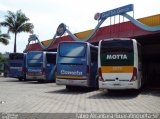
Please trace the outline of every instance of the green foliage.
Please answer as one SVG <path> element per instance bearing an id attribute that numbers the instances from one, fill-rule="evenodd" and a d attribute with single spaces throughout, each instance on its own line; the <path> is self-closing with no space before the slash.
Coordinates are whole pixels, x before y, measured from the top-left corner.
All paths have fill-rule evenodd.
<path id="1" fill-rule="evenodd" d="M 8 45 L 9 43 L 10 36 L 7 34 L 1 34 L 1 29 L 0 32 L 0 42 L 5 45 Z"/>
<path id="2" fill-rule="evenodd" d="M 33 33 L 33 31 L 34 25 L 32 23 L 28 23 L 29 19 L 21 10 L 19 10 L 15 13 L 11 11 L 8 11 L 8 13 L 5 17 L 5 21 L 1 22 L 0 25 L 8 28 L 8 33 L 10 32 L 15 34 L 14 45 L 14 52 L 16 52 L 16 44 L 17 34 L 23 32 Z"/>
<path id="3" fill-rule="evenodd" d="M 4 54 L 0 53 L 0 63 L 5 62 L 8 60 L 4 57 Z"/>

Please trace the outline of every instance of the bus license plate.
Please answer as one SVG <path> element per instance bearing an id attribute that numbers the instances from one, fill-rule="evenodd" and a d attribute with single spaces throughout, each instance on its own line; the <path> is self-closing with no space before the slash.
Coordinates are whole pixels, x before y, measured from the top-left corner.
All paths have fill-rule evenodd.
<path id="1" fill-rule="evenodd" d="M 120 86 L 120 84 L 118 83 L 116 83 L 112 85 L 116 86 Z"/>
<path id="2" fill-rule="evenodd" d="M 74 81 L 72 80 L 68 80 L 69 85 L 70 84 L 74 83 Z"/>
<path id="3" fill-rule="evenodd" d="M 32 77 L 35 79 L 37 79 L 37 77 Z"/>

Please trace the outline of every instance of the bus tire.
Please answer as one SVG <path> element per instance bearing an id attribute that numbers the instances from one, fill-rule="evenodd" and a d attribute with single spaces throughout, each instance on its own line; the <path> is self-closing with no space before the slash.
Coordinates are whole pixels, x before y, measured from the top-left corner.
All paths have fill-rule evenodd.
<path id="1" fill-rule="evenodd" d="M 38 80 L 38 83 L 44 83 L 44 80 Z"/>
<path id="2" fill-rule="evenodd" d="M 96 77 L 96 90 L 100 89 L 99 88 L 99 85 L 98 74 Z"/>
<path id="3" fill-rule="evenodd" d="M 73 90 L 73 86 L 67 85 L 66 84 L 66 89 L 71 90 Z"/>
<path id="4" fill-rule="evenodd" d="M 22 78 L 18 78 L 20 82 L 21 80 L 22 82 Z"/>
<path id="5" fill-rule="evenodd" d="M 23 81 L 27 81 L 27 79 L 25 77 Z"/>

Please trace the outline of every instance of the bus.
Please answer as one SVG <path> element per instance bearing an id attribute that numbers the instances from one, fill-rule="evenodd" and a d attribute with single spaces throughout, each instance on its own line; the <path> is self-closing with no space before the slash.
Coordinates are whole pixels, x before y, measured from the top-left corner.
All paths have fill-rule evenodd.
<path id="1" fill-rule="evenodd" d="M 141 47 L 139 43 L 134 39 L 126 38 L 112 38 L 110 39 L 100 40 L 99 44 L 98 55 L 98 62 L 99 82 L 99 88 L 104 89 L 114 90 L 123 89 L 140 89 L 143 84 L 144 84 L 142 77 L 142 71 L 141 52 Z"/>
<path id="2" fill-rule="evenodd" d="M 26 79 L 32 81 L 36 81 L 43 82 L 47 81 L 50 82 L 54 82 L 55 80 L 55 76 L 56 60 L 56 54 L 58 53 L 54 52 L 37 51 L 29 51 L 31 52 L 27 52 L 26 57 Z"/>
<path id="3" fill-rule="evenodd" d="M 10 52 L 8 61 L 9 69 L 9 77 L 16 78 L 20 79 L 18 80 L 21 81 L 26 79 L 26 75 L 24 74 L 26 74 L 25 69 L 25 58 L 26 54 L 24 53 L 11 53 Z"/>
<path id="4" fill-rule="evenodd" d="M 91 44 L 87 42 L 81 42 L 68 41 L 59 43 L 57 51 L 57 61 L 56 66 L 57 64 L 56 73 L 56 84 L 61 85 L 66 85 L 67 90 L 68 89 L 72 89 L 74 87 L 78 87 L 76 86 L 83 87 L 98 88 L 98 65 L 98 47 Z"/>

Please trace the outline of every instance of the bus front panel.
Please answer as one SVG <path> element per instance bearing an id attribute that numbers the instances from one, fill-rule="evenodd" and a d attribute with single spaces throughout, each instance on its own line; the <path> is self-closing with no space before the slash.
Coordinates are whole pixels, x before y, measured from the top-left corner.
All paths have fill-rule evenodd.
<path id="1" fill-rule="evenodd" d="M 100 53 L 100 63 L 99 72 L 101 73 L 99 77 L 99 86 L 100 88 L 117 89 L 123 89 L 134 88 L 136 84 L 136 83 L 131 81 L 133 77 L 133 71 L 134 73 L 136 69 L 134 66 L 134 55 L 135 57 L 133 42 L 132 40 L 110 40 L 108 41 L 103 41 L 101 42 Z"/>
<path id="2" fill-rule="evenodd" d="M 21 53 L 13 53 L 12 55 L 12 52 L 9 56 L 9 76 L 14 78 L 25 79 L 25 70 L 24 72 L 25 64 L 25 54 Z"/>
<path id="3" fill-rule="evenodd" d="M 83 43 L 71 43 L 65 42 L 60 44 L 58 49 L 57 64 L 57 68 L 56 83 L 59 84 L 68 85 L 72 85 L 87 86 L 87 68 L 88 70 L 87 63 L 87 57 L 86 55 L 87 45 Z"/>
<path id="4" fill-rule="evenodd" d="M 44 60 L 43 56 L 43 52 L 28 52 L 26 58 L 27 56 L 27 67 L 26 65 L 27 69 L 26 78 L 30 80 L 43 80 L 45 79 L 44 68 L 43 64 Z"/>

